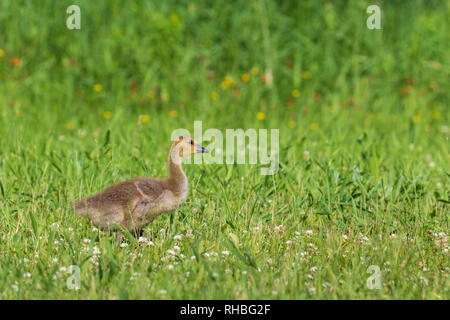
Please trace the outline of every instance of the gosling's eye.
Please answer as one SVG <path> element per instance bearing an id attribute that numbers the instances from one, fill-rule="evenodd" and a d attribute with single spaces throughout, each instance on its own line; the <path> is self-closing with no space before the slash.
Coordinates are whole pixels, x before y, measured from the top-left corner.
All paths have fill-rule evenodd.
<path id="1" fill-rule="evenodd" d="M 188 143 L 191 145 L 193 145 L 194 144 L 192 140 Z"/>

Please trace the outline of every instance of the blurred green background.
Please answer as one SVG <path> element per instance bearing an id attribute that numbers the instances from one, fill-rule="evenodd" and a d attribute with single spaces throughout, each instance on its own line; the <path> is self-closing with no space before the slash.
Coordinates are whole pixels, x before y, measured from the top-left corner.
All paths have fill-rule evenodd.
<path id="1" fill-rule="evenodd" d="M 449 37 L 449 1 L 202 1 L 50 1 L 0 0 L 0 186 L 3 206 L 0 221 L 4 257 L 0 281 L 4 298 L 69 297 L 112 298 L 448 298 L 448 244 L 436 248 L 433 234 L 448 233 Z M 104 235 L 94 236 L 88 222 L 74 216 L 67 203 L 98 192 L 113 182 L 139 175 L 164 176 L 171 132 L 178 128 L 193 129 L 194 120 L 203 120 L 203 128 L 280 128 L 280 172 L 272 177 L 259 176 L 257 166 L 193 165 L 186 168 L 192 187 L 190 199 L 177 214 L 160 217 L 147 232 L 157 245 L 150 253 L 141 247 L 125 249 L 145 257 L 125 266 L 128 256 Z M 189 258 L 195 251 L 226 250 L 217 235 L 230 239 L 237 249 L 249 254 L 248 266 L 258 265 L 264 271 L 250 275 L 241 271 L 239 253 L 221 261 L 186 262 L 176 275 L 167 271 L 168 260 L 160 260 L 173 243 L 172 236 L 195 231 L 197 250 L 187 242 L 182 252 Z M 91 270 L 80 293 L 64 290 L 64 281 L 58 284 L 50 281 L 62 265 L 79 264 L 88 254 L 73 255 L 84 247 L 82 238 L 88 238 L 105 253 L 103 264 L 109 266 L 107 281 L 95 263 L 82 271 Z M 366 266 L 358 256 L 369 257 L 380 265 L 393 258 L 390 284 L 375 292 L 365 289 Z M 315 245 L 324 250 L 302 266 L 297 264 L 310 239 L 303 239 L 305 229 L 314 229 Z M 381 31 L 366 28 L 367 6 L 375 4 L 381 8 Z M 81 7 L 81 30 L 68 30 L 66 8 L 74 3 Z M 414 246 L 405 246 L 400 239 L 380 253 L 392 233 L 414 238 Z M 347 262 L 348 244 L 341 234 L 355 235 L 354 258 Z M 373 248 L 359 248 L 359 233 L 373 238 Z M 305 278 L 315 264 L 328 267 L 313 279 Z M 76 230 L 74 234 L 52 230 L 53 223 Z M 129 284 L 127 276 L 137 273 L 144 277 L 141 283 Z M 54 240 L 59 244 L 55 262 Z M 423 278 L 429 278 L 430 286 L 424 286 Z M 29 265 L 22 263 L 24 258 L 34 261 Z M 23 276 L 32 273 L 34 282 Z M 185 279 L 188 271 L 193 279 Z"/>

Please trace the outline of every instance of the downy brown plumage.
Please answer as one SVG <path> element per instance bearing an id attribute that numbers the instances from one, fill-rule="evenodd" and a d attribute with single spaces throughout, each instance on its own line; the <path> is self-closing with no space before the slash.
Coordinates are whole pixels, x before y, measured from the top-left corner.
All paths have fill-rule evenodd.
<path id="1" fill-rule="evenodd" d="M 147 225 L 163 213 L 171 212 L 185 202 L 188 194 L 188 183 L 187 178 L 181 166 L 181 159 L 194 153 L 203 153 L 208 151 L 197 143 L 190 136 L 179 136 L 170 149 L 168 163 L 168 177 L 160 179 L 140 177 L 120 182 L 109 187 L 99 194 L 78 201 L 75 205 L 75 212 L 90 219 L 95 226 L 108 230 L 117 230 L 117 240 L 121 239 L 122 235 L 116 227 L 116 223 L 136 235 Z"/>

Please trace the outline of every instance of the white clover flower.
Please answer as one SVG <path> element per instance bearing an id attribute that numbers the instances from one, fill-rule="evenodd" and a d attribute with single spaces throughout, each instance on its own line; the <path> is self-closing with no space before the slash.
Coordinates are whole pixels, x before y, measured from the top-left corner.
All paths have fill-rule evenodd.
<path id="1" fill-rule="evenodd" d="M 139 243 L 143 242 L 147 242 L 147 239 L 146 238 L 141 236 L 142 237 L 139 237 L 138 241 Z"/>
<path id="2" fill-rule="evenodd" d="M 281 234 L 285 233 L 284 232 L 284 226 L 282 225 L 278 225 L 280 226 L 276 226 L 274 227 L 275 231 L 279 232 Z"/>
<path id="3" fill-rule="evenodd" d="M 344 234 L 342 235 L 343 239 L 347 240 L 348 238 L 348 236 Z"/>
<path id="4" fill-rule="evenodd" d="M 174 250 L 170 249 L 166 251 L 168 252 L 167 253 L 170 255 L 176 255 L 176 252 Z"/>
<path id="5" fill-rule="evenodd" d="M 182 235 L 175 235 L 174 238 L 174 240 L 181 240 L 182 239 Z"/>
<path id="6" fill-rule="evenodd" d="M 173 247 L 173 249 L 174 251 L 179 252 L 180 251 L 180 247 L 176 245 Z"/>
<path id="7" fill-rule="evenodd" d="M 99 248 L 96 246 L 94 246 L 93 249 L 93 255 L 99 255 L 101 253 Z"/>
<path id="8" fill-rule="evenodd" d="M 304 158 L 304 160 L 308 161 L 309 159 L 310 161 L 310 152 L 306 150 L 305 150 L 303 154 Z"/>
<path id="9" fill-rule="evenodd" d="M 88 244 L 92 241 L 91 240 L 86 238 L 87 239 L 85 239 L 82 241 L 86 244 Z"/>
<path id="10" fill-rule="evenodd" d="M 97 232 L 98 230 L 98 228 L 94 227 L 92 229 L 93 232 Z"/>
<path id="11" fill-rule="evenodd" d="M 31 273 L 27 272 L 28 273 L 24 273 L 23 276 L 26 278 L 30 278 L 31 277 Z"/>
<path id="12" fill-rule="evenodd" d="M 314 266 L 310 268 L 311 273 L 312 272 L 316 272 L 317 271 L 317 267 L 315 266 Z"/>
<path id="13" fill-rule="evenodd" d="M 120 244 L 120 248 L 121 247 L 123 248 L 128 247 L 128 243 L 124 242 Z"/>
<path id="14" fill-rule="evenodd" d="M 229 255 L 229 251 L 227 250 L 225 250 L 221 252 L 223 256 L 224 255 Z"/>
<path id="15" fill-rule="evenodd" d="M 55 263 L 59 262 L 58 261 L 58 257 L 57 259 L 56 257 L 51 260 Z"/>
<path id="16" fill-rule="evenodd" d="M 311 230 L 306 230 L 305 233 L 307 236 L 313 236 L 313 231 Z"/>
<path id="17" fill-rule="evenodd" d="M 174 268 L 174 266 L 172 265 L 168 265 L 167 268 L 169 270 L 173 270 Z"/>

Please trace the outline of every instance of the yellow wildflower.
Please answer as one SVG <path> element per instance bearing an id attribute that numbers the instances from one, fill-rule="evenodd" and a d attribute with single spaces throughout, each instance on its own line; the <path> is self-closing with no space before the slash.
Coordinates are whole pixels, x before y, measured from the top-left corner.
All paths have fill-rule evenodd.
<path id="1" fill-rule="evenodd" d="M 105 119 L 108 119 L 112 117 L 112 113 L 109 111 L 105 111 L 104 114 L 103 113 Z"/>
<path id="2" fill-rule="evenodd" d="M 102 86 L 101 84 L 96 84 L 93 86 L 93 90 L 96 92 L 101 92 L 103 87 Z"/>
<path id="3" fill-rule="evenodd" d="M 3 57 L 5 53 L 3 49 L 0 49 L 0 57 Z"/>
<path id="4" fill-rule="evenodd" d="M 292 96 L 296 98 L 299 97 L 300 93 L 299 90 L 295 89 L 292 91 Z"/>
<path id="5" fill-rule="evenodd" d="M 175 110 L 171 110 L 169 113 L 169 116 L 172 118 L 176 118 L 178 114 L 179 113 Z"/>
<path id="6" fill-rule="evenodd" d="M 75 127 L 73 123 L 71 122 L 67 122 L 66 125 L 66 129 L 70 130 L 74 130 Z"/>
<path id="7" fill-rule="evenodd" d="M 311 72 L 307 71 L 306 71 L 302 73 L 302 75 L 304 79 L 310 79 L 312 75 L 311 76 Z"/>
<path id="8" fill-rule="evenodd" d="M 142 115 L 140 116 L 142 123 L 147 123 L 150 119 L 150 117 L 149 116 L 145 114 L 146 115 Z"/>
<path id="9" fill-rule="evenodd" d="M 295 122 L 291 120 L 290 122 L 289 120 L 288 126 L 289 124 L 289 128 L 295 128 L 296 124 Z"/>
<path id="10" fill-rule="evenodd" d="M 316 123 L 311 123 L 309 127 L 311 129 L 309 130 L 316 131 L 318 128 L 318 124 Z"/>
<path id="11" fill-rule="evenodd" d="M 261 112 L 258 112 L 257 115 L 257 119 L 260 120 L 264 120 L 266 117 L 265 113 Z"/>
<path id="12" fill-rule="evenodd" d="M 249 74 L 246 73 L 242 75 L 241 78 L 243 82 L 247 82 L 251 79 L 250 78 Z"/>
<path id="13" fill-rule="evenodd" d="M 214 91 L 211 93 L 211 99 L 213 100 L 217 100 L 219 97 L 218 93 Z"/>
<path id="14" fill-rule="evenodd" d="M 251 73 L 254 75 L 258 75 L 259 71 L 259 68 L 255 67 L 254 66 L 251 70 Z"/>
<path id="15" fill-rule="evenodd" d="M 229 76 L 225 77 L 225 78 L 221 84 L 222 89 L 224 89 L 224 90 L 230 87 L 234 84 L 233 79 Z"/>

